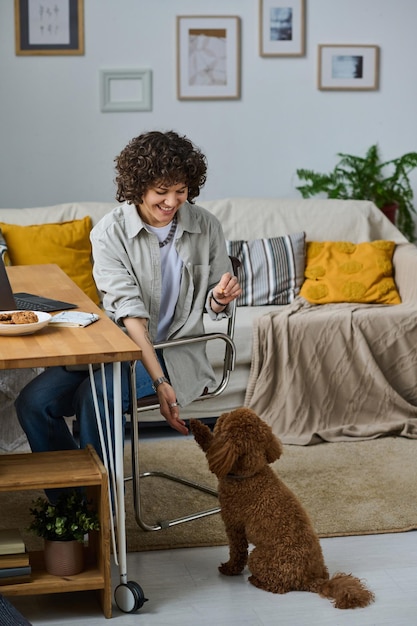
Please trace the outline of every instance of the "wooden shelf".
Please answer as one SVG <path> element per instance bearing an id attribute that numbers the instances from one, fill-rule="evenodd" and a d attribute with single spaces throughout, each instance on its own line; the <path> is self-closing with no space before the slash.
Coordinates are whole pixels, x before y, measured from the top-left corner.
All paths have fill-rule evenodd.
<path id="1" fill-rule="evenodd" d="M 48 574 L 44 568 L 43 551 L 29 552 L 32 571 L 30 582 L 5 585 L 0 585 L 0 592 L 6 596 L 27 595 L 95 590 L 99 593 L 101 605 L 106 618 L 110 618 L 112 609 L 111 594 L 109 506 L 107 473 L 94 449 L 89 446 L 82 450 L 20 454 L 0 455 L 0 491 L 12 491 L 45 488 L 74 487 L 83 486 L 87 488 L 87 497 L 93 501 L 97 510 L 100 522 L 100 530 L 90 534 L 89 543 L 85 548 L 85 557 L 86 567 L 82 573 L 72 576 L 61 577 Z"/>

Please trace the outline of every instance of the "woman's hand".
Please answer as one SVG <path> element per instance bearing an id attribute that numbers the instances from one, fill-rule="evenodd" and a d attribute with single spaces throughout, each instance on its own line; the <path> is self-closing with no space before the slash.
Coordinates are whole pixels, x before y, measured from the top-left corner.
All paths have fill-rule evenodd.
<path id="1" fill-rule="evenodd" d="M 166 420 L 171 427 L 184 435 L 188 435 L 188 429 L 185 422 L 180 418 L 179 407 L 176 398 L 175 392 L 172 386 L 168 383 L 161 383 L 157 388 L 157 393 L 160 406 L 160 413 Z"/>
<path id="2" fill-rule="evenodd" d="M 218 308 L 225 307 L 239 296 L 242 292 L 240 285 L 236 276 L 228 272 L 221 277 L 221 278 L 218 284 L 213 288 L 212 295 L 213 295 L 212 302 Z"/>

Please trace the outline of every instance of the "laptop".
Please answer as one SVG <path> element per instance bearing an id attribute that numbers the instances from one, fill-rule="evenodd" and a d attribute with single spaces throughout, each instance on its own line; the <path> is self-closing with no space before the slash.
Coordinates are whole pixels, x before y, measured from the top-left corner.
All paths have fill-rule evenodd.
<path id="1" fill-rule="evenodd" d="M 0 254 L 0 311 L 17 310 L 22 310 L 43 311 L 47 312 L 77 308 L 75 304 L 57 300 L 33 294 L 25 293 L 13 293 L 6 270 L 2 256 Z"/>

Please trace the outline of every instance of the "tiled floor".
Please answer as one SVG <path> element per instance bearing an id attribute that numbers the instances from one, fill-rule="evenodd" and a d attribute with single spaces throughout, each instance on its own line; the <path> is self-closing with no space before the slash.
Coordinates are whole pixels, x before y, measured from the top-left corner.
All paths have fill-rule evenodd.
<path id="1" fill-rule="evenodd" d="M 247 574 L 232 578 L 222 577 L 217 570 L 218 564 L 227 557 L 227 547 L 199 548 L 128 554 L 128 579 L 140 583 L 148 600 L 136 614 L 121 613 L 116 605 L 110 622 L 101 615 L 95 596 L 90 592 L 32 597 L 13 598 L 13 604 L 36 626 L 96 626 L 103 623 L 125 626 L 136 624 L 143 626 L 263 626 L 371 626 L 415 626 L 417 622 L 417 532 L 406 533 L 324 539 L 322 545 L 330 573 L 340 570 L 353 573 L 366 581 L 376 595 L 376 602 L 368 608 L 345 611 L 335 609 L 330 602 L 314 594 L 297 592 L 279 596 L 256 589 L 247 582 Z M 118 569 L 113 565 L 113 586 L 119 583 Z"/>

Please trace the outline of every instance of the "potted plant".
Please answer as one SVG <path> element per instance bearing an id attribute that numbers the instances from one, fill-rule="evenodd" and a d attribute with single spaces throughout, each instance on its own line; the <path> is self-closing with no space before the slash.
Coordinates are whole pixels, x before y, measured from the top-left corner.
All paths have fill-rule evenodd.
<path id="1" fill-rule="evenodd" d="M 416 212 L 413 203 L 413 191 L 410 184 L 409 173 L 417 167 L 417 152 L 409 152 L 397 158 L 386 161 L 381 160 L 380 152 L 377 144 L 371 146 L 363 157 L 342 153 L 336 155 L 341 158 L 331 173 L 325 174 L 305 169 L 297 169 L 298 179 L 306 183 L 296 187 L 305 199 L 324 192 L 330 198 L 370 200 L 389 216 L 390 207 L 395 206 L 395 216 L 390 218 L 409 241 L 414 241 L 414 221 L 413 216 Z"/>
<path id="2" fill-rule="evenodd" d="M 33 501 L 33 506 L 29 509 L 33 519 L 28 529 L 44 539 L 45 549 L 44 553 L 46 570 L 51 574 L 60 575 L 71 575 L 81 572 L 84 566 L 84 540 L 87 533 L 100 528 L 99 522 L 96 512 L 91 509 L 90 504 L 80 492 L 75 490 L 68 490 L 61 494 L 56 503 L 52 504 L 45 498 L 40 497 Z"/>

